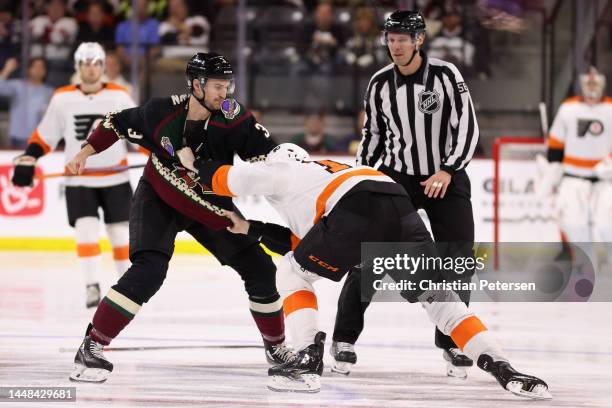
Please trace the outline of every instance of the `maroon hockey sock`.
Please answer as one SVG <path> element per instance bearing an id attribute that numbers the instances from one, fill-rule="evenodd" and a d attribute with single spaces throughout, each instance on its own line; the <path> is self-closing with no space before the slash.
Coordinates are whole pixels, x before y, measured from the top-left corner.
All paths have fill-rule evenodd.
<path id="1" fill-rule="evenodd" d="M 107 345 L 128 325 L 140 308 L 140 305 L 113 289 L 110 289 L 109 293 L 100 303 L 94 315 L 92 323 L 93 326 L 89 334 L 93 340 L 103 345 Z"/>
<path id="2" fill-rule="evenodd" d="M 268 303 L 263 303 L 259 298 L 257 302 L 250 300 L 250 310 L 254 320 L 264 340 L 268 344 L 273 345 L 282 343 L 285 339 L 285 333 L 284 316 L 280 296 L 277 294 L 271 298 L 263 301 L 271 301 Z"/>

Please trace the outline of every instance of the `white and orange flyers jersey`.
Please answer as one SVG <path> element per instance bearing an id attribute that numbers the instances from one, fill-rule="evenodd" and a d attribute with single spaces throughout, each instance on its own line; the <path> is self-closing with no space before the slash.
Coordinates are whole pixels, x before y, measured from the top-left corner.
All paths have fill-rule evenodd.
<path id="1" fill-rule="evenodd" d="M 213 191 L 218 194 L 231 196 L 264 195 L 298 239 L 302 239 L 315 223 L 330 212 L 342 197 L 352 188 L 361 181 L 370 180 L 393 183 L 391 178 L 372 168 L 365 166 L 355 167 L 329 160 L 303 162 L 295 161 L 287 162 L 239 164 L 235 166 L 226 165 L 218 169 L 213 178 Z"/>
<path id="2" fill-rule="evenodd" d="M 105 83 L 100 91 L 90 94 L 83 93 L 77 85 L 72 85 L 61 87 L 56 90 L 40 123 L 30 138 L 30 142 L 37 143 L 42 146 L 45 153 L 55 148 L 62 138 L 65 142 L 65 163 L 69 162 L 80 150 L 83 143 L 108 112 L 132 108 L 136 105 L 125 88 L 112 83 Z M 127 165 L 127 149 L 126 142 L 121 140 L 103 152 L 89 157 L 86 164 L 86 169 L 106 168 L 122 165 Z M 66 186 L 106 187 L 119 184 L 129 181 L 128 172 L 120 172 L 115 174 L 72 177 L 66 177 Z"/>
<path id="3" fill-rule="evenodd" d="M 548 141 L 549 148 L 556 149 L 562 149 L 564 153 L 563 164 L 563 171 L 568 174 L 585 177 L 595 177 L 594 166 L 612 152 L 612 98 L 604 98 L 600 103 L 593 105 L 586 104 L 581 97 L 572 97 L 563 102 L 559 109 L 549 132 Z"/>

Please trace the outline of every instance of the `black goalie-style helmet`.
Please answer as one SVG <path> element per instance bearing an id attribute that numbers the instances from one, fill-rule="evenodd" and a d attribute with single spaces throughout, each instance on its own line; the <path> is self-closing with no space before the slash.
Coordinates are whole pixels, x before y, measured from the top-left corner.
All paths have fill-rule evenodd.
<path id="1" fill-rule="evenodd" d="M 395 33 L 410 34 L 414 39 L 418 34 L 426 32 L 426 27 L 425 20 L 421 13 L 417 11 L 397 10 L 390 15 L 386 20 L 383 27 L 383 32 L 385 33 L 385 37 L 387 33 Z"/>
<path id="2" fill-rule="evenodd" d="M 230 86 L 228 90 L 229 95 L 234 93 L 234 71 L 229 61 L 222 55 L 214 52 L 206 53 L 196 53 L 188 62 L 186 69 L 186 75 L 189 91 L 192 92 L 193 82 L 194 79 L 198 79 L 203 87 L 207 79 L 225 79 L 230 80 Z"/>

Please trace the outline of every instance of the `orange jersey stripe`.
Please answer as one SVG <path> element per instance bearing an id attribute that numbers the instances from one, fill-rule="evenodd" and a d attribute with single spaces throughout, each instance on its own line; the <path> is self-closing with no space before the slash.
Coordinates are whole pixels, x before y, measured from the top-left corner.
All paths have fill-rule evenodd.
<path id="1" fill-rule="evenodd" d="M 228 184 L 228 173 L 232 166 L 230 165 L 222 165 L 214 174 L 212 180 L 212 189 L 215 194 L 222 196 L 227 196 L 232 197 L 236 196 L 230 191 Z"/>
<path id="2" fill-rule="evenodd" d="M 105 84 L 106 89 L 111 90 L 118 90 L 123 91 L 129 94 L 129 92 L 127 88 L 118 84 L 111 82 L 109 82 Z"/>
<path id="3" fill-rule="evenodd" d="M 570 156 L 564 156 L 563 160 L 563 164 L 573 165 L 573 166 L 585 168 L 592 168 L 598 163 L 602 160 L 600 159 L 584 159 L 576 157 Z"/>
<path id="4" fill-rule="evenodd" d="M 78 257 L 90 257 L 100 255 L 101 252 L 99 243 L 89 243 L 85 244 L 77 244 L 77 253 Z"/>
<path id="5" fill-rule="evenodd" d="M 292 233 L 291 236 L 291 250 L 294 251 L 301 241 L 296 235 Z"/>
<path id="6" fill-rule="evenodd" d="M 43 150 L 44 155 L 45 154 L 49 153 L 50 150 L 51 152 L 51 147 L 43 140 L 38 131 L 38 129 L 35 129 L 31 135 L 28 141 L 28 145 L 30 143 L 34 143 L 40 145 Z"/>
<path id="7" fill-rule="evenodd" d="M 482 322 L 478 318 L 474 316 L 470 316 L 462 321 L 451 333 L 451 338 L 460 349 L 463 350 L 465 345 L 477 334 L 483 331 L 486 331 L 487 329 Z"/>
<path id="8" fill-rule="evenodd" d="M 553 136 L 554 135 L 549 134 L 548 137 L 548 142 L 547 144 L 549 148 L 556 149 L 563 149 L 564 147 L 564 142 L 561 141 Z"/>
<path id="9" fill-rule="evenodd" d="M 384 174 L 374 169 L 358 169 L 342 174 L 327 185 L 317 199 L 316 206 L 316 212 L 313 224 L 319 221 L 325 212 L 327 203 L 328 200 L 341 184 L 351 177 L 368 175 L 375 176 L 384 176 Z"/>
<path id="10" fill-rule="evenodd" d="M 318 310 L 317 298 L 315 294 L 311 291 L 305 290 L 301 290 L 293 293 L 284 299 L 283 305 L 284 315 L 286 316 L 298 310 L 308 308 Z"/>
<path id="11" fill-rule="evenodd" d="M 567 103 L 578 103 L 583 101 L 583 98 L 580 96 L 575 96 L 567 98 L 561 102 L 564 104 Z"/>
<path id="12" fill-rule="evenodd" d="M 125 245 L 125 246 L 118 247 L 114 247 L 113 250 L 113 259 L 116 260 L 125 260 L 129 259 L 129 245 Z"/>
<path id="13" fill-rule="evenodd" d="M 54 92 L 54 95 L 57 94 L 61 93 L 74 91 L 78 89 L 77 85 L 68 85 L 57 88 Z"/>

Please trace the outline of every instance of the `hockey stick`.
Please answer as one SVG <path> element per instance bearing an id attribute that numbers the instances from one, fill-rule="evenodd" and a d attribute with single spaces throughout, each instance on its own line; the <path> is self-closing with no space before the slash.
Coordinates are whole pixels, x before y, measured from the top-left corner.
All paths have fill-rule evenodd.
<path id="1" fill-rule="evenodd" d="M 541 102 L 538 104 L 540 120 L 542 134 L 542 138 L 546 139 L 548 132 L 548 119 L 546 103 L 545 102 Z"/>
<path id="2" fill-rule="evenodd" d="M 37 175 L 33 178 L 39 179 L 43 179 L 61 177 L 67 177 L 90 176 L 102 176 L 121 172 L 133 169 L 136 169 L 145 167 L 145 164 L 137 164 L 135 165 L 126 165 L 110 167 L 93 169 L 85 169 L 83 173 L 78 175 L 66 173 L 67 172 L 55 173 L 49 173 L 45 174 Z"/>

